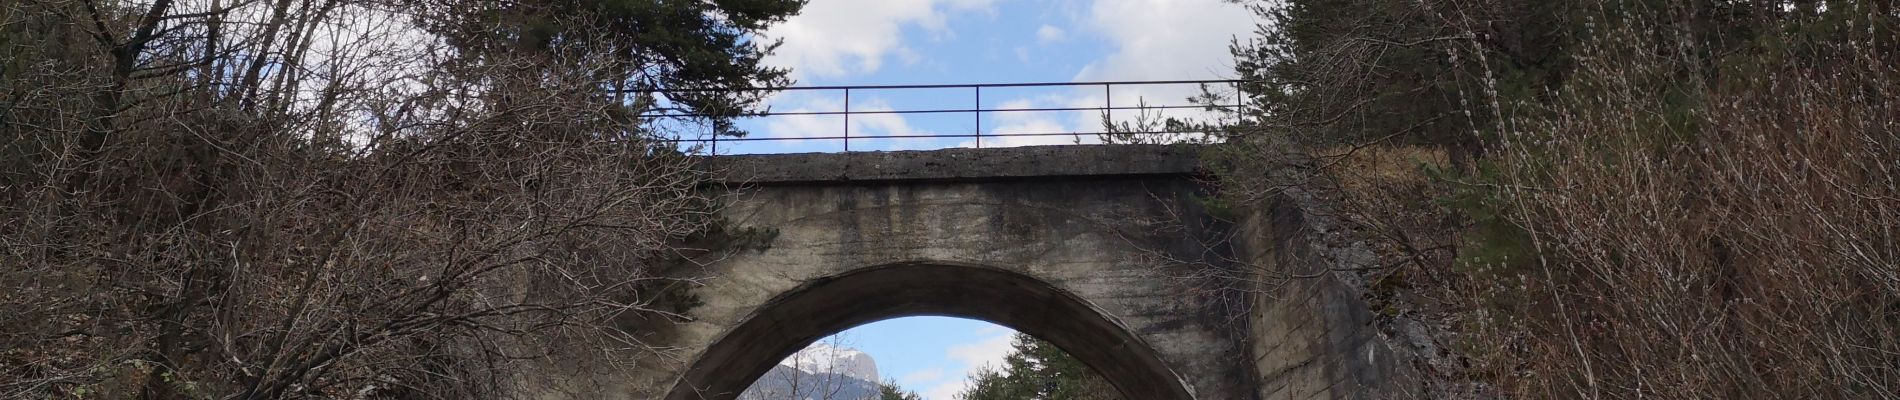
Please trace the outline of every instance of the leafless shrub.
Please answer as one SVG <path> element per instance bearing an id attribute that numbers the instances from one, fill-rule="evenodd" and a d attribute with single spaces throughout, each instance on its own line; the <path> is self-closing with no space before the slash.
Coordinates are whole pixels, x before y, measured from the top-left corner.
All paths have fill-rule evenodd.
<path id="1" fill-rule="evenodd" d="M 1333 21 L 1307 40 L 1236 46 L 1251 86 L 1249 124 L 1236 128 L 1215 154 L 1224 162 L 1221 185 L 1229 201 L 1249 205 L 1292 189 L 1324 198 L 1309 211 L 1349 223 L 1349 239 L 1369 242 L 1386 262 L 1364 273 L 1364 296 L 1382 316 L 1414 319 L 1442 328 L 1436 339 L 1463 361 L 1433 364 L 1435 379 L 1485 381 L 1516 397 L 1805 398 L 1899 398 L 1900 292 L 1894 283 L 1900 272 L 1900 165 L 1893 162 L 1899 149 L 1895 28 L 1900 16 L 1887 2 L 1770 2 L 1742 3 L 1554 2 L 1542 7 L 1478 1 L 1429 1 L 1341 15 L 1301 15 L 1311 21 Z M 1550 54 L 1523 32 L 1556 32 Z M 1284 63 L 1288 47 L 1297 45 L 1300 63 Z"/>
<path id="2" fill-rule="evenodd" d="M 30 0 L 0 5 L 0 162 L 0 335 L 0 398 L 200 398 L 482 398 L 508 395 L 507 387 L 533 377 L 522 362 L 566 345 L 625 355 L 669 351 L 643 345 L 622 322 L 633 316 L 666 318 L 674 307 L 653 304 L 666 284 L 651 270 L 679 258 L 680 242 L 708 231 L 718 199 L 702 194 L 692 161 L 627 115 L 649 104 L 612 89 L 646 72 L 587 48 L 489 54 L 476 58 L 449 43 L 493 39 L 421 30 L 413 23 L 441 10 L 418 3 L 346 0 L 156 0 L 145 2 Z"/>
<path id="3" fill-rule="evenodd" d="M 1900 253 L 1900 137 L 1895 133 L 1900 124 L 1900 62 L 1891 39 L 1892 17 L 1867 8 L 1848 12 L 1862 31 L 1846 33 L 1839 42 L 1805 44 L 1796 35 L 1817 25 L 1818 14 L 1795 12 L 1785 21 L 1746 21 L 1783 32 L 1762 39 L 1788 47 L 1706 61 L 1681 56 L 1705 43 L 1685 42 L 1658 21 L 1638 18 L 1600 20 L 1605 32 L 1583 49 L 1576 83 L 1558 98 L 1550 117 L 1525 121 L 1525 135 L 1505 135 L 1495 147 L 1505 175 L 1501 193 L 1511 222 L 1531 236 L 1538 258 L 1523 284 L 1498 287 L 1494 295 L 1525 300 L 1524 314 L 1508 316 L 1488 334 L 1524 345 L 1493 358 L 1494 368 L 1523 370 L 1509 387 L 1521 396 L 1621 397 L 1643 395 L 1671 398 L 1739 397 L 1900 398 Z M 1716 68 L 1716 74 L 1685 78 L 1685 72 Z M 1682 106 L 1683 98 L 1706 99 L 1700 106 Z M 1661 20 L 1682 16 L 1664 11 Z"/>

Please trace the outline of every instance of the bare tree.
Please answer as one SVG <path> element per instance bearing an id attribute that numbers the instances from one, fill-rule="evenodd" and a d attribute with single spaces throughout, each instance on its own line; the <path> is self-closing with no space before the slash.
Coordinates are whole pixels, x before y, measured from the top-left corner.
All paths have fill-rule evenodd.
<path id="1" fill-rule="evenodd" d="M 641 344 L 626 321 L 675 316 L 677 283 L 650 272 L 682 258 L 680 242 L 710 234 L 717 199 L 702 194 L 693 161 L 634 115 L 655 104 L 651 89 L 673 86 L 742 88 L 783 79 L 783 71 L 755 65 L 764 49 L 736 38 L 797 10 L 797 2 L 760 2 L 759 7 L 734 11 L 703 3 L 677 3 L 678 27 L 702 22 L 707 46 L 672 50 L 726 52 L 722 65 L 682 65 L 612 29 L 599 29 L 596 9 L 545 18 L 571 18 L 540 47 L 522 47 L 519 25 L 540 21 L 511 3 L 348 0 L 30 0 L 0 5 L 0 177 L 0 336 L 0 397 L 204 398 L 353 397 L 498 397 L 529 375 L 524 362 L 570 343 L 621 354 L 666 351 Z M 758 91 L 735 98 L 678 99 L 673 106 L 717 108 L 734 114 L 755 103 Z M 510 53 L 481 50 L 513 44 Z"/>

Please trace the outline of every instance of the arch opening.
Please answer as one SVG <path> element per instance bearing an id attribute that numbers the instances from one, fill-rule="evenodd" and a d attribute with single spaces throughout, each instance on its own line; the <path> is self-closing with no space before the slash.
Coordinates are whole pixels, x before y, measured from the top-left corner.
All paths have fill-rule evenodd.
<path id="1" fill-rule="evenodd" d="M 691 363 L 669 391 L 668 400 L 731 400 L 781 360 L 821 337 L 875 321 L 911 316 L 945 316 L 983 320 L 1039 337 L 1075 357 L 1112 383 L 1128 399 L 1189 400 L 1194 398 L 1184 382 L 1147 343 L 1085 300 L 1031 276 L 984 266 L 937 263 L 904 263 L 865 268 L 809 281 L 762 304 L 737 326 L 724 334 Z"/>

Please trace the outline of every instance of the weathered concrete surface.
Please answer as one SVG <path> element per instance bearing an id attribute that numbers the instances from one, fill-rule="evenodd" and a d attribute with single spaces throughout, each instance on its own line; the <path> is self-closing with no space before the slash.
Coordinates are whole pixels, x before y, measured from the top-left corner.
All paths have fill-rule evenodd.
<path id="1" fill-rule="evenodd" d="M 1199 167 L 1198 146 L 1134 145 L 1044 146 L 980 149 L 963 148 L 926 151 L 779 154 L 715 157 L 708 159 L 711 169 L 721 171 L 727 181 L 755 184 L 836 184 L 849 182 L 911 180 L 974 180 L 991 181 L 1025 178 L 1053 180 L 1083 177 L 1128 176 L 1164 176 L 1183 177 L 1196 171 Z"/>
<path id="2" fill-rule="evenodd" d="M 1238 398 L 1246 389 L 1237 340 L 1210 326 L 1171 278 L 1188 273 L 1143 260 L 1151 250 L 1188 258 L 1205 257 L 1190 236 L 1213 236 L 1209 219 L 1183 221 L 1179 215 L 1201 216 L 1190 197 L 1200 189 L 1190 178 L 1196 164 L 1191 149 L 1157 146 L 1061 146 L 1005 149 L 726 157 L 727 179 L 750 183 L 724 214 L 739 225 L 777 231 L 766 250 L 733 254 L 701 271 L 709 283 L 695 292 L 704 303 L 670 343 L 704 350 L 689 362 L 668 398 L 724 398 L 741 389 L 779 359 L 818 337 L 874 320 L 910 315 L 953 315 L 990 320 L 1049 340 L 1094 366 L 1139 399 Z"/>
<path id="3" fill-rule="evenodd" d="M 685 321 L 629 321 L 642 345 L 673 349 L 661 354 L 620 354 L 641 361 L 631 370 L 595 368 L 603 355 L 563 355 L 551 370 L 549 398 L 730 399 L 780 359 L 821 336 L 880 319 L 919 315 L 959 316 L 992 321 L 1049 340 L 1105 375 L 1132 399 L 1377 398 L 1391 364 L 1354 325 L 1368 319 L 1362 301 L 1323 282 L 1265 288 L 1243 318 L 1231 318 L 1197 301 L 1199 268 L 1237 268 L 1232 259 L 1267 268 L 1308 272 L 1328 262 L 1306 250 L 1297 211 L 1254 212 L 1236 228 L 1213 217 L 1195 200 L 1207 190 L 1196 180 L 1194 147 L 1117 145 L 718 157 L 707 161 L 736 191 L 721 215 L 737 226 L 764 231 L 762 246 L 715 253 L 667 275 L 700 282 L 685 292 L 694 305 L 682 311 Z"/>
<path id="4" fill-rule="evenodd" d="M 1326 242 L 1326 230 L 1337 229 L 1327 218 L 1310 213 L 1316 200 L 1293 191 L 1248 211 L 1238 226 L 1235 250 L 1253 268 L 1255 288 L 1248 318 L 1248 348 L 1254 360 L 1258 399 L 1321 399 L 1420 398 L 1417 377 L 1407 366 L 1412 355 L 1400 351 L 1379 335 L 1371 313 L 1360 294 L 1363 285 L 1351 271 L 1362 270 L 1377 262 L 1368 249 Z"/>

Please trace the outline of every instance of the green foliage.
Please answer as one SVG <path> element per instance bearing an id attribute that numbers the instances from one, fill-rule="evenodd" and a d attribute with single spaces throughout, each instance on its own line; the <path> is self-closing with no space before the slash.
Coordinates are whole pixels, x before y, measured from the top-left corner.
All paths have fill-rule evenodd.
<path id="1" fill-rule="evenodd" d="M 1493 124 L 1495 113 L 1484 110 L 1476 97 L 1486 85 L 1480 80 L 1489 75 L 1501 82 L 1494 90 L 1513 98 L 1532 98 L 1562 78 L 1567 60 L 1561 56 L 1569 44 L 1565 38 L 1577 25 L 1558 14 L 1571 7 L 1562 2 L 1483 2 L 1477 5 L 1442 2 L 1356 1 L 1296 1 L 1278 5 L 1257 5 L 1255 10 L 1274 25 L 1251 43 L 1234 47 L 1238 72 L 1249 82 L 1244 88 L 1256 109 L 1249 110 L 1263 125 L 1326 143 L 1352 143 L 1395 135 L 1400 142 L 1470 146 L 1477 134 Z M 1479 33 L 1444 23 L 1458 13 L 1474 13 L 1488 25 Z M 1473 45 L 1490 47 L 1489 62 L 1480 63 L 1466 53 Z M 1482 43 L 1471 43 L 1467 38 L 1477 34 L 1487 35 Z"/>
<path id="2" fill-rule="evenodd" d="M 1076 359 L 1050 343 L 1026 334 L 1017 333 L 1012 341 L 1012 349 L 1000 369 L 985 368 L 974 373 L 972 385 L 957 397 L 962 400 L 1053 400 L 1120 399 L 1119 394 L 1107 381 Z"/>
<path id="3" fill-rule="evenodd" d="M 669 90 L 667 100 L 694 113 L 706 115 L 722 134 L 744 135 L 732 127 L 728 118 L 750 112 L 770 91 L 751 89 L 790 86 L 787 69 L 763 65 L 762 58 L 776 47 L 776 43 L 755 43 L 755 33 L 800 11 L 806 0 L 542 0 L 521 2 L 486 0 L 423 0 L 433 11 L 418 21 L 430 31 L 442 35 L 470 61 L 515 58 L 523 54 L 584 59 L 615 64 L 608 74 L 634 77 L 612 81 L 606 89 L 640 92 L 658 89 Z M 653 106 L 654 99 L 637 99 L 636 107 Z"/>

